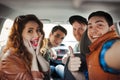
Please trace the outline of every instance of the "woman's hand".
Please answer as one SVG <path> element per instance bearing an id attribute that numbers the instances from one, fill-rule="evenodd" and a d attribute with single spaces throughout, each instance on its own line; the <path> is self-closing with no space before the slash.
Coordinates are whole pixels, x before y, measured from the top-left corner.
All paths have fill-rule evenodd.
<path id="1" fill-rule="evenodd" d="M 34 56 L 39 53 L 40 53 L 40 50 L 39 52 L 41 43 L 43 36 L 42 34 L 41 37 L 39 39 L 38 44 L 35 51 L 35 49 L 34 49 L 30 41 L 31 40 L 28 40 L 24 38 L 23 41 L 25 46 L 32 55 Z"/>
<path id="2" fill-rule="evenodd" d="M 26 46 L 28 50 L 33 56 L 33 58 L 32 63 L 35 63 L 33 64 L 32 65 L 32 70 L 38 70 L 37 58 L 38 60 L 38 61 L 43 71 L 43 72 L 47 72 L 49 69 L 49 63 L 45 60 L 41 54 L 39 54 L 40 52 L 40 47 L 42 40 L 43 34 L 39 39 L 38 44 L 36 48 L 36 49 L 35 51 L 31 43 L 31 42 L 25 39 L 23 40 L 24 42 L 25 47 Z"/>
<path id="3" fill-rule="evenodd" d="M 32 54 L 33 58 L 32 59 L 32 63 L 31 70 L 34 71 L 39 71 L 37 62 L 36 57 L 36 55 L 35 50 L 34 50 L 30 41 L 26 39 L 23 39 L 25 47 L 26 47 L 28 51 Z M 34 63 L 34 64 L 33 65 L 33 63 Z"/>
<path id="4" fill-rule="evenodd" d="M 42 39 L 42 35 L 39 39 L 38 44 L 36 50 L 34 49 L 30 41 L 26 39 L 23 39 L 24 43 L 24 44 L 28 50 L 33 56 L 31 70 L 34 71 L 39 71 L 37 60 L 37 54 L 39 53 L 41 41 Z"/>
<path id="5" fill-rule="evenodd" d="M 23 39 L 24 44 L 28 51 L 34 56 L 35 55 L 35 51 L 32 46 L 29 40 L 25 39 Z"/>

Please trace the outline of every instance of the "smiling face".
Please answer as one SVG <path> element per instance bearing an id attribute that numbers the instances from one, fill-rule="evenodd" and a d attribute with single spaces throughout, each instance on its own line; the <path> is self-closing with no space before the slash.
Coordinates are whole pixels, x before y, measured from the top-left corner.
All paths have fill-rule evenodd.
<path id="1" fill-rule="evenodd" d="M 65 36 L 65 32 L 64 34 L 61 30 L 58 30 L 53 33 L 50 33 L 49 39 L 50 41 L 51 46 L 53 47 L 57 47 L 59 44 L 60 46 L 60 44 L 63 40 L 66 35 Z"/>
<path id="2" fill-rule="evenodd" d="M 94 16 L 95 17 L 91 17 L 88 22 L 88 36 L 91 41 L 92 42 L 93 42 L 103 35 L 104 34 L 108 32 L 109 30 L 110 32 L 110 28 L 107 22 L 104 17 Z"/>
<path id="3" fill-rule="evenodd" d="M 80 41 L 83 34 L 87 27 L 88 26 L 82 23 L 80 23 L 76 21 L 72 24 L 73 28 L 73 34 L 77 41 Z"/>
<path id="4" fill-rule="evenodd" d="M 39 26 L 36 22 L 32 21 L 28 21 L 30 22 L 27 22 L 24 29 L 22 33 L 22 37 L 27 40 L 30 41 L 34 49 L 36 49 L 37 45 L 38 45 L 38 41 L 41 36 L 41 34 Z"/>

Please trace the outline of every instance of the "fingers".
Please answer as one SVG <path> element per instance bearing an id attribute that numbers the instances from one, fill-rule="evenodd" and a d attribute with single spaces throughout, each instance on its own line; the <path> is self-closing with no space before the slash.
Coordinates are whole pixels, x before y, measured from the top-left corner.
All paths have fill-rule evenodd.
<path id="1" fill-rule="evenodd" d="M 32 45 L 30 41 L 24 38 L 23 37 L 23 41 L 25 46 L 30 53 L 34 55 L 35 53 L 35 52 Z"/>
<path id="2" fill-rule="evenodd" d="M 29 40 L 28 40 L 24 38 L 23 39 L 24 44 L 28 49 L 28 47 L 32 47 L 32 45 Z"/>
<path id="3" fill-rule="evenodd" d="M 80 65 L 76 66 L 71 66 L 71 67 L 70 71 L 78 71 L 80 66 Z"/>
<path id="4" fill-rule="evenodd" d="M 79 57 L 73 57 L 75 58 L 70 58 L 69 66 L 69 70 L 72 71 L 78 71 L 80 66 L 81 66 L 81 62 Z"/>
<path id="5" fill-rule="evenodd" d="M 38 46 L 42 45 L 41 44 L 41 40 L 42 42 L 43 35 L 41 35 L 40 39 L 39 37 Z"/>
<path id="6" fill-rule="evenodd" d="M 40 51 L 40 47 L 43 36 L 42 34 L 41 37 L 39 39 L 36 51 L 36 53 L 37 55 Z"/>
<path id="7" fill-rule="evenodd" d="M 24 45 L 27 47 L 29 47 L 30 46 L 27 40 L 28 39 L 23 38 Z"/>

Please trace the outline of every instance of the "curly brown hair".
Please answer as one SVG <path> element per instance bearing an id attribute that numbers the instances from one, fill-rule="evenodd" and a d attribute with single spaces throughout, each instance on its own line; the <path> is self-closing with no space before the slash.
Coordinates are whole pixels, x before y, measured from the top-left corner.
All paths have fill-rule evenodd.
<path id="1" fill-rule="evenodd" d="M 41 31 L 40 31 L 43 36 L 44 39 L 44 34 L 45 36 L 43 29 L 43 24 L 36 16 L 32 14 L 27 14 L 29 15 L 22 15 L 15 18 L 13 25 L 11 29 L 11 31 L 9 35 L 7 43 L 3 52 L 5 53 L 7 50 L 12 49 L 12 52 L 17 54 L 21 56 L 22 56 L 25 61 L 28 66 L 29 64 L 29 68 L 31 66 L 32 58 L 32 56 L 28 51 L 23 42 L 22 33 L 24 29 L 26 24 L 28 23 L 26 22 L 32 21 L 36 21 L 34 22 L 38 23 L 39 26 Z"/>

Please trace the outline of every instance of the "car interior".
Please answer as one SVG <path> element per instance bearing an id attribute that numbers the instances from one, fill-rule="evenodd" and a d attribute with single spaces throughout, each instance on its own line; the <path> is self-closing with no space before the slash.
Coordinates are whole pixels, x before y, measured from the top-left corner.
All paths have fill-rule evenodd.
<path id="1" fill-rule="evenodd" d="M 7 40 L 8 34 L 9 36 L 9 31 L 11 27 L 16 16 L 30 14 L 34 14 L 42 21 L 44 25 L 45 36 L 47 39 L 52 28 L 56 25 L 61 25 L 66 28 L 68 33 L 64 40 L 63 41 L 60 46 L 56 47 L 55 49 L 58 55 L 57 62 L 57 64 L 62 64 L 61 60 L 65 53 L 69 52 L 68 47 L 70 44 L 73 48 L 77 42 L 74 37 L 72 33 L 72 28 L 69 22 L 68 21 L 69 17 L 73 15 L 80 15 L 86 18 L 86 20 L 88 16 L 91 12 L 100 10 L 109 12 L 112 16 L 114 20 L 114 22 L 116 26 L 116 30 L 120 36 L 120 0 L 0 0 L 0 37 L 0 50 L 4 44 L 5 46 L 5 44 Z M 58 75 L 57 78 L 53 79 L 56 80 L 60 80 Z"/>

